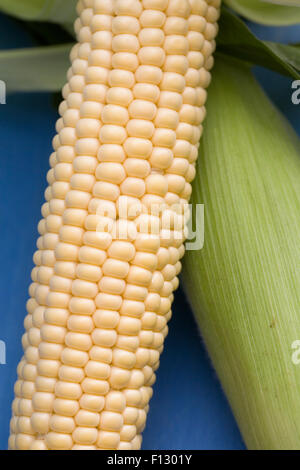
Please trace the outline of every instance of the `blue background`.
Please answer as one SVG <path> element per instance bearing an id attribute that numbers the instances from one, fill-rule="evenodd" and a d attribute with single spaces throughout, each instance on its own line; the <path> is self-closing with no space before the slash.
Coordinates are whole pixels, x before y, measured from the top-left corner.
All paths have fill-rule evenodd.
<path id="1" fill-rule="evenodd" d="M 7 364 L 0 366 L 0 449 L 5 449 L 7 444 L 11 402 L 13 398 L 13 385 L 16 378 L 16 366 L 22 354 L 21 340 L 30 275 L 37 234 L 36 227 L 40 217 L 40 209 L 46 184 L 45 180 L 56 118 L 51 96 L 47 94 L 9 95 L 6 106 L 0 106 L 0 241 L 0 339 L 7 343 Z M 206 352 L 195 322 L 182 291 L 176 294 L 173 317 L 156 384 L 143 445 L 143 449 L 244 449 L 244 445 L 232 414 Z M 299 108 L 291 104 L 291 80 L 258 68 L 256 74 L 268 93 L 300 133 Z M 0 15 L 0 49 L 31 46 L 31 39 L 15 21 Z M 266 28 L 252 25 L 253 29 L 261 38 L 285 41 L 299 41 L 300 28 Z"/>

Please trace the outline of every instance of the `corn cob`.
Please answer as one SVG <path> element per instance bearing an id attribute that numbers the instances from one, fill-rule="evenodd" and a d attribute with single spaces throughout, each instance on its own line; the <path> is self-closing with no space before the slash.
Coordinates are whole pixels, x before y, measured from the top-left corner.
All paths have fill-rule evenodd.
<path id="1" fill-rule="evenodd" d="M 167 333 L 174 291 L 177 287 L 186 234 L 185 219 L 182 209 L 189 199 L 205 113 L 206 89 L 210 82 L 220 0 L 80 0 L 77 8 L 79 17 L 74 24 L 78 42 L 71 52 L 71 66 L 59 111 L 61 116 L 57 123 L 46 193 L 34 262 L 23 340 L 24 355 L 18 367 L 9 448 L 25 450 L 139 449 L 160 356 Z"/>

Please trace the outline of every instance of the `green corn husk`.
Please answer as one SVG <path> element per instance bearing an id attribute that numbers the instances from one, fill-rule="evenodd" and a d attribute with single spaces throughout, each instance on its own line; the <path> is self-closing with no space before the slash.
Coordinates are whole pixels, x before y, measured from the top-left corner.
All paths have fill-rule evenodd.
<path id="1" fill-rule="evenodd" d="M 70 61 L 69 57 L 72 44 L 60 44 L 62 45 L 45 46 L 3 51 L 0 50 L 0 77 L 7 85 L 7 92 L 28 92 L 33 91 L 37 92 L 50 91 L 54 92 L 60 90 L 66 80 L 66 72 L 69 66 Z"/>
<path id="2" fill-rule="evenodd" d="M 246 18 L 255 22 L 267 25 L 287 26 L 286 25 L 298 24 L 300 20 L 300 5 L 299 0 L 224 0 L 224 3 Z"/>
<path id="3" fill-rule="evenodd" d="M 294 359 L 299 357 L 296 340 L 300 339 L 300 281 L 299 277 L 300 247 L 300 146 L 298 138 L 287 122 L 272 105 L 252 76 L 251 70 L 237 61 L 232 63 L 219 59 L 214 70 L 212 87 L 210 86 L 207 117 L 194 186 L 193 203 L 205 203 L 205 245 L 201 251 L 187 251 L 184 263 L 183 279 L 188 298 L 194 311 L 210 355 L 232 408 L 247 446 L 251 449 L 300 449 L 300 367 Z"/>
<path id="4" fill-rule="evenodd" d="M 0 0 L 0 10 L 8 14 L 25 20 L 40 21 L 48 21 L 58 23 L 71 23 L 76 17 L 76 6 L 77 0 Z"/>

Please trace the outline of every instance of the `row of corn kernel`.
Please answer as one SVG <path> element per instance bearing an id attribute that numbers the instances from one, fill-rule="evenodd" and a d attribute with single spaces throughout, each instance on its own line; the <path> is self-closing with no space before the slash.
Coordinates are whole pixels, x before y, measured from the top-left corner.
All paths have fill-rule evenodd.
<path id="1" fill-rule="evenodd" d="M 20 423 L 20 428 L 25 432 L 26 426 L 28 429 L 28 417 L 31 413 L 31 401 L 30 401 L 32 389 L 32 384 L 30 381 L 26 383 L 26 380 L 22 385 L 22 381 L 19 380 L 16 385 L 16 396 L 21 395 L 26 398 L 19 402 L 20 406 L 16 406 L 17 410 L 16 411 L 17 415 L 20 407 L 21 414 L 25 415 Z M 29 363 L 36 363 L 36 349 L 32 346 L 27 348 L 26 352 L 25 357 Z M 43 314 L 41 309 L 35 308 L 35 314 L 33 320 L 36 325 L 39 320 Z M 28 329 L 30 325 L 32 328 L 31 314 L 25 319 L 25 325 Z M 26 370 L 24 372 L 28 379 L 28 370 L 29 370 L 34 368 L 27 364 Z M 25 334 L 24 336 L 23 341 L 24 347 L 28 341 Z M 12 420 L 12 428 L 16 423 L 17 419 L 16 418 Z M 33 273 L 33 278 L 35 278 L 37 269 L 36 267 Z M 31 335 L 31 339 L 33 342 L 35 336 L 33 332 Z M 41 247 L 41 238 L 37 245 Z M 19 372 L 22 367 L 20 363 Z M 18 400 L 13 404 L 17 405 Z M 35 304 L 32 299 L 31 303 Z M 51 163 L 54 160 L 50 159 Z M 19 439 L 22 440 L 22 435 Z M 49 236 L 48 238 L 48 245 L 49 243 Z"/>
<path id="2" fill-rule="evenodd" d="M 220 0 L 213 1 L 190 2 L 192 10 L 188 20 L 188 38 L 190 47 L 190 51 L 187 56 L 189 63 L 189 69 L 186 75 L 186 87 L 183 94 L 183 104 L 180 114 L 180 122 L 185 124 L 186 129 L 193 124 L 200 127 L 200 132 L 202 132 L 201 124 L 205 116 L 205 105 L 206 95 L 205 88 L 209 85 L 210 79 L 209 71 L 213 64 L 214 38 L 217 33 L 217 21 L 219 13 Z M 185 165 L 183 159 L 187 158 L 190 163 L 186 173 L 179 173 L 186 178 L 186 184 L 183 192 L 180 196 L 184 205 L 188 201 L 191 193 L 191 188 L 190 183 L 195 176 L 194 162 L 197 156 L 197 149 L 199 144 L 188 139 L 181 139 L 177 132 L 177 140 L 173 149 L 174 157 L 174 163 L 173 168 L 166 171 L 178 174 Z M 194 87 L 198 83 L 193 81 L 196 76 L 192 69 L 198 72 L 199 80 L 198 86 Z M 180 265 L 177 260 L 177 270 L 180 271 Z M 181 248 L 181 257 L 184 251 L 183 246 Z M 199 45 L 203 45 L 199 53 Z"/>
<path id="3" fill-rule="evenodd" d="M 52 299 L 48 297 L 48 306 L 46 314 L 51 310 L 51 301 L 54 307 L 66 307 L 66 323 L 62 329 L 55 325 L 56 319 L 46 318 L 46 333 L 44 337 L 45 342 L 60 341 L 63 349 L 52 373 L 58 378 L 52 392 L 47 410 L 49 414 L 45 442 L 48 448 L 71 448 L 73 444 L 72 434 L 74 430 L 74 441 L 83 444 L 91 439 L 90 435 L 95 429 L 83 426 L 87 423 L 97 423 L 99 409 L 103 406 L 103 398 L 86 393 L 82 394 L 82 387 L 88 391 L 91 384 L 83 382 L 84 374 L 82 367 L 85 363 L 91 370 L 92 374 L 98 373 L 99 367 L 95 361 L 89 360 L 94 351 L 90 351 L 92 344 L 90 333 L 95 325 L 85 309 L 94 309 L 93 297 L 97 294 L 97 286 L 93 281 L 100 279 L 102 270 L 97 266 L 91 267 L 88 262 L 91 254 L 87 246 L 82 246 L 83 226 L 87 213 L 88 205 L 91 197 L 90 193 L 95 181 L 94 174 L 88 174 L 74 165 L 70 191 L 66 197 L 66 207 L 59 235 L 59 242 L 56 248 L 56 267 L 59 275 L 57 279 L 52 278 L 52 286 L 50 283 L 50 295 Z M 106 68 L 100 65 L 107 50 L 94 42 L 97 31 L 97 16 L 93 15 L 91 23 L 93 52 L 85 72 L 85 79 L 78 86 L 77 91 L 82 94 L 82 102 L 74 136 L 75 154 L 79 157 L 89 157 L 94 161 L 93 168 L 97 167 L 94 152 L 97 147 L 96 137 L 100 127 L 98 122 L 104 104 L 94 99 L 94 83 L 90 78 L 91 70 L 96 67 L 90 65 L 91 60 L 98 61 L 96 70 L 105 76 Z M 106 1 L 108 8 L 106 22 L 109 28 L 111 20 L 111 3 Z M 85 123 L 92 125 L 92 135 L 85 136 Z M 49 374 L 49 362 L 44 374 Z M 102 383 L 102 389 L 107 393 L 107 387 Z M 38 407 L 42 397 L 38 396 L 37 401 Z M 106 2 L 102 2 L 104 10 Z M 59 289 L 64 291 L 59 295 Z M 75 420 L 77 425 L 75 430 Z"/>
<path id="4" fill-rule="evenodd" d="M 165 186 L 165 182 L 161 176 L 162 175 L 156 175 L 156 172 L 152 172 L 153 174 L 153 179 L 152 177 L 153 182 L 156 182 L 156 189 L 155 193 L 156 197 L 162 197 L 158 195 L 160 194 L 160 189 L 157 195 L 156 192 L 157 194 L 157 188 L 160 188 L 161 184 L 163 189 Z M 152 384 L 153 380 L 152 375 L 150 370 L 150 377 L 148 373 L 148 376 L 146 380 L 151 381 L 150 385 Z M 160 116 L 159 129 L 161 132 L 161 128 L 163 116 L 164 115 Z M 160 349 L 160 346 L 163 340 L 163 336 L 160 344 L 158 344 L 158 349 Z M 154 47 L 153 43 L 148 42 L 148 45 Z M 153 74 L 151 75 L 155 78 L 155 70 L 153 70 Z M 161 148 L 156 148 L 155 150 L 161 151 Z M 153 40 L 156 41 L 155 34 L 152 36 L 154 36 Z M 144 38 L 148 36 L 144 34 Z M 151 166 L 153 167 L 151 168 L 155 170 L 155 167 Z M 153 13 L 152 15 L 152 22 L 153 20 Z M 154 81 L 154 86 L 156 85 Z M 153 23 L 150 25 L 153 26 Z M 154 186 L 153 184 L 152 182 L 152 186 Z M 157 124 L 157 122 L 154 123 Z M 150 199 L 153 200 L 153 198 Z M 143 332 L 146 333 L 148 332 Z"/>
<path id="5" fill-rule="evenodd" d="M 66 425 L 66 421 L 65 419 L 63 424 Z M 52 433 L 51 437 L 53 438 L 54 437 Z M 62 436 L 59 437 L 62 438 Z M 57 419 L 56 420 L 57 422 Z M 56 422 L 56 424 L 57 424 L 57 423 Z"/>
<path id="6" fill-rule="evenodd" d="M 110 174 L 113 174 L 111 171 Z M 136 373 L 137 377 L 140 377 L 137 375 Z M 60 438 L 62 437 L 61 435 Z M 141 379 L 140 378 L 140 380 L 141 380 Z M 107 416 L 106 415 L 106 417 L 107 417 Z M 112 419 L 112 416 L 111 417 Z M 53 435 L 52 436 L 53 438 Z"/>
<path id="7" fill-rule="evenodd" d="M 134 385 L 134 382 L 136 387 L 142 384 L 143 377 L 139 374 L 138 374 L 136 370 L 135 376 L 135 380 L 133 382 Z M 128 337 L 126 340 L 126 336 L 122 335 L 120 336 L 119 334 L 118 341 L 119 343 L 121 339 L 123 348 L 128 348 Z M 118 60 L 119 62 L 121 58 L 122 60 L 122 52 L 120 53 L 116 52 L 117 56 L 118 57 L 114 56 L 115 60 L 116 58 L 118 59 L 116 63 L 116 59 L 114 62 L 114 66 L 117 66 L 118 68 Z M 124 326 L 122 326 L 123 329 L 125 325 L 128 333 L 129 321 L 129 320 L 128 318 L 126 323 L 124 322 Z M 123 313 L 131 313 L 127 311 L 129 306 L 130 308 L 130 304 L 127 303 L 127 308 L 125 312 Z M 137 356 L 138 352 L 136 349 L 138 344 L 139 343 L 137 343 L 134 350 L 136 353 Z M 125 429 L 123 429 L 120 433 L 120 438 L 122 439 L 123 430 L 125 431 Z M 118 79 L 118 74 L 115 74 L 115 79 Z M 145 292 L 145 290 L 143 289 L 141 289 L 143 295 L 144 295 L 143 292 Z M 126 186 L 124 184 L 124 188 L 123 191 L 126 190 Z M 130 187 L 131 186 L 127 185 L 127 192 L 129 187 L 130 190 Z M 121 328 L 121 324 L 120 323 L 119 328 L 121 331 L 122 332 Z M 124 448 L 124 444 L 127 444 L 123 442 L 123 446 L 120 447 L 123 448 Z M 127 168 L 127 174 L 129 173 L 128 170 L 128 165 Z M 135 180 L 136 184 L 138 182 L 136 178 Z M 134 176 L 141 176 L 139 175 L 131 175 Z M 127 62 L 125 61 L 123 61 L 123 64 Z M 115 143 L 114 143 L 113 145 L 119 145 Z M 133 194 L 131 197 L 135 196 L 135 194 Z M 142 424 L 143 425 L 144 423 L 144 418 Z M 110 172 L 110 174 L 113 174 L 113 172 Z M 108 121 L 107 124 L 110 124 Z M 130 163 L 128 161 L 128 160 L 126 162 Z M 135 287 L 135 291 L 137 290 Z M 130 322 L 131 323 L 132 323 L 131 319 Z M 123 84 L 122 81 L 121 84 Z M 123 318 L 124 320 L 126 319 L 124 318 Z M 120 11 L 119 14 L 121 13 Z M 126 324 L 127 323 L 127 327 Z"/>
<path id="8" fill-rule="evenodd" d="M 136 158 L 148 159 L 152 169 L 153 167 L 152 157 L 157 156 L 159 149 L 152 136 L 160 128 L 154 120 L 157 113 L 157 104 L 160 92 L 158 85 L 161 75 L 159 68 L 164 60 L 164 52 L 159 43 L 151 43 L 152 38 L 156 42 L 158 35 L 158 41 L 161 41 L 162 35 L 160 29 L 165 19 L 165 14 L 161 11 L 152 10 L 149 4 L 144 6 L 144 10 L 140 16 L 138 36 L 140 48 L 138 54 L 139 61 L 135 66 L 135 82 L 132 87 L 133 99 L 129 107 L 130 121 L 128 127 L 130 137 L 126 142 L 127 155 L 135 165 Z M 140 319 L 139 324 L 138 348 L 136 352 L 137 362 L 134 367 L 142 369 L 143 375 L 136 369 L 134 373 L 139 382 L 136 381 L 136 388 L 139 384 L 142 399 L 135 403 L 139 408 L 139 418 L 136 424 L 137 432 L 141 433 L 145 424 L 149 401 L 151 394 L 149 387 L 141 387 L 151 378 L 152 369 L 146 366 L 148 358 L 147 350 L 141 341 L 140 335 L 142 324 Z M 141 234 L 137 244 L 138 251 L 133 262 L 139 263 L 148 256 L 153 270 L 157 264 L 157 258 L 156 254 L 159 247 L 159 236 L 153 234 L 149 236 L 147 228 L 143 230 L 142 225 L 146 225 L 151 217 L 150 210 L 148 214 L 142 214 L 136 222 Z M 146 185 L 146 194 L 141 193 L 142 203 L 151 209 L 151 203 L 157 192 L 157 188 L 161 182 L 161 178 L 149 175 L 149 169 L 148 174 L 144 176 Z M 153 300 L 149 294 L 150 282 L 147 283 L 148 293 L 144 301 L 143 314 L 152 307 Z M 122 39 L 121 33 L 128 35 L 132 31 L 119 31 L 118 40 Z M 140 167 L 143 162 L 144 167 L 147 161 L 137 162 Z M 147 26 L 152 28 L 147 32 Z M 133 49 L 130 54 L 135 54 Z M 134 48 L 134 37 L 132 41 Z M 125 43 L 124 39 L 120 43 Z M 162 7 L 162 1 L 159 6 Z"/>
<path id="9" fill-rule="evenodd" d="M 157 67 L 153 66 L 153 62 L 146 68 L 142 68 L 142 74 L 136 74 L 137 78 L 149 80 L 148 86 L 148 90 L 155 87 L 157 88 L 158 83 L 160 80 L 160 70 L 157 70 Z M 163 177 L 155 172 L 152 172 L 152 177 L 147 179 L 148 185 L 147 190 L 153 193 L 156 197 L 160 197 L 161 187 L 164 192 L 165 185 L 165 181 Z M 150 42 L 152 38 L 156 42 L 155 32 L 152 27 L 150 37 L 147 37 L 147 33 L 146 35 L 144 30 L 141 33 L 143 40 L 147 40 L 147 44 L 151 47 L 155 47 L 155 44 Z M 147 103 L 143 102 L 143 107 L 146 111 L 143 111 L 143 109 L 136 109 L 136 106 L 134 109 L 135 112 L 140 111 L 138 112 L 142 114 L 134 115 L 134 118 L 137 118 L 141 119 L 147 117 L 149 120 L 149 115 L 147 116 L 143 115 L 142 113 L 147 111 L 147 107 L 146 108 Z M 150 386 L 153 383 L 152 372 L 149 367 L 145 367 L 144 370 L 145 380 L 150 382 Z M 154 123 L 155 124 L 154 128 L 158 128 L 158 131 L 162 131 L 162 119 L 164 118 L 163 113 L 156 122 L 156 119 Z M 147 11 L 143 11 L 143 21 L 147 21 Z M 160 349 L 162 343 L 164 338 L 162 337 L 157 347 Z M 153 151 L 153 155 L 155 150 L 161 151 L 161 148 L 157 147 Z M 153 10 L 151 13 L 151 19 L 153 22 Z M 138 137 L 147 137 L 147 135 L 141 135 L 143 136 L 138 135 Z M 159 30 L 159 36 L 161 36 L 161 32 Z M 143 84 L 143 89 L 145 89 L 145 84 Z M 162 2 L 160 2 L 160 7 L 162 6 Z M 153 197 L 151 197 L 150 200 L 153 201 Z M 156 336 L 161 337 L 158 333 Z M 158 113 L 156 109 L 156 116 Z M 148 198 L 149 199 L 149 194 L 147 194 Z M 144 199 L 143 197 L 143 202 L 145 202 Z M 145 130 L 142 128 L 143 132 Z M 149 205 L 149 200 L 147 201 Z M 146 334 L 145 336 L 150 336 Z M 150 376 L 148 375 L 150 371 Z M 153 26 L 153 23 L 150 25 Z M 151 126 L 150 131 L 151 133 Z M 157 157 L 157 151 L 156 154 Z M 145 303 L 146 306 L 146 300 Z"/>
<path id="10" fill-rule="evenodd" d="M 36 366 L 38 359 L 38 347 L 40 343 L 39 329 L 44 324 L 45 298 L 48 292 L 49 280 L 53 273 L 54 259 L 54 250 L 58 240 L 58 232 L 60 224 L 58 222 L 56 230 L 49 231 L 39 238 L 37 246 L 39 250 L 34 257 L 37 267 L 33 269 L 32 276 L 34 284 L 30 290 L 36 290 L 39 285 L 39 292 L 32 292 L 32 296 L 27 305 L 28 315 L 25 320 L 25 326 L 26 332 L 23 338 L 23 345 L 25 352 L 25 359 L 27 363 L 22 360 L 18 368 L 19 378 L 15 387 L 16 398 L 13 405 L 14 416 L 11 423 L 10 448 L 28 448 L 35 433 L 31 425 L 30 419 L 33 411 L 32 404 L 32 398 L 34 390 L 34 384 L 36 377 Z M 52 175 L 52 185 L 46 191 L 46 202 L 41 210 L 44 218 L 39 225 L 39 229 L 49 221 L 57 221 L 62 214 L 65 207 L 64 198 L 69 189 L 69 185 L 65 178 L 61 179 L 58 171 L 57 174 Z M 83 57 L 85 44 L 80 37 L 80 29 L 84 33 L 88 27 L 89 20 L 92 15 L 92 10 L 79 1 L 78 10 L 80 16 L 77 21 L 78 40 L 84 45 L 80 50 L 80 44 L 76 44 L 71 53 L 71 59 L 73 63 L 79 56 Z M 60 145 L 50 158 L 50 165 L 53 169 L 59 163 L 70 163 L 74 157 L 74 153 L 71 147 Z M 65 93 L 66 100 L 70 97 L 70 102 L 64 101 L 60 109 L 76 115 L 80 104 L 77 93 Z M 30 381 L 28 370 L 33 371 Z M 80 58 L 82 64 L 85 60 Z"/>
<path id="11" fill-rule="evenodd" d="M 154 121 L 155 131 L 153 138 L 153 150 L 149 160 L 151 164 L 151 175 L 149 178 L 151 195 L 145 196 L 144 204 L 151 209 L 154 204 L 162 206 L 167 189 L 165 178 L 162 175 L 162 170 L 170 165 L 173 158 L 171 150 L 168 147 L 168 141 L 174 137 L 174 129 L 172 129 L 172 119 L 174 119 L 174 113 L 170 113 L 165 106 L 166 91 L 162 90 L 160 85 L 167 76 L 160 70 L 166 59 L 166 52 L 164 47 L 166 38 L 165 33 L 160 30 L 163 28 L 167 18 L 172 13 L 167 10 L 168 2 L 147 2 L 151 11 L 144 12 L 143 23 L 144 28 L 141 34 L 142 38 L 147 41 L 138 55 L 143 58 L 147 56 L 147 52 L 150 57 L 151 61 L 148 68 L 150 79 L 150 87 L 159 88 L 159 94 L 156 103 L 156 113 Z M 159 293 L 161 286 L 162 277 L 161 272 L 156 271 L 153 277 L 150 288 L 151 295 L 145 305 L 146 309 L 144 317 L 147 322 L 155 320 L 154 325 L 152 322 L 152 330 L 143 329 L 140 334 L 141 345 L 149 348 L 150 352 L 148 365 L 144 368 L 145 374 L 145 382 L 149 395 L 149 400 L 151 396 L 151 386 L 155 379 L 153 372 L 158 367 L 159 355 L 162 349 L 163 340 L 165 335 L 161 334 L 162 327 L 160 325 L 158 312 L 161 308 L 161 303 L 155 292 Z M 161 248 L 158 249 L 158 262 L 161 257 Z M 165 80 L 165 87 L 167 90 L 168 80 Z M 144 411 L 148 412 L 148 405 Z M 152 52 L 151 57 L 148 51 Z"/>
<path id="12" fill-rule="evenodd" d="M 141 305 L 146 293 L 145 286 L 140 286 L 140 288 L 131 286 L 130 281 L 135 281 L 136 273 L 132 269 L 127 275 L 127 284 L 125 296 L 127 297 L 122 305 L 123 311 L 123 316 L 121 311 L 121 318 L 118 327 L 118 333 L 119 333 L 116 345 L 121 349 L 122 353 L 115 356 L 116 365 L 124 369 L 124 366 L 128 365 L 128 361 L 135 359 L 133 352 L 137 354 L 138 343 L 134 334 L 132 338 L 127 334 L 134 332 L 134 328 L 137 328 L 136 324 L 137 322 L 128 315 L 133 312 L 133 308 L 138 301 Z M 98 444 L 107 447 L 111 446 L 121 448 L 127 448 L 130 444 L 124 440 L 129 438 L 131 431 L 132 435 L 132 444 L 133 448 L 140 446 L 140 438 L 136 438 L 134 437 L 139 427 L 143 427 L 145 419 L 144 415 L 139 413 L 135 426 L 125 424 L 121 429 L 122 419 L 121 415 L 118 419 L 117 413 L 108 414 L 105 410 L 101 415 L 101 419 L 102 429 L 108 427 L 108 431 L 99 433 L 99 437 L 105 436 L 106 441 Z M 114 159 L 118 154 L 117 150 L 121 148 L 116 146 L 120 145 L 118 138 L 122 131 L 118 125 L 121 122 L 109 121 L 116 118 L 111 115 L 110 111 L 113 111 L 112 106 L 107 106 L 103 114 L 104 114 L 103 122 L 104 120 L 105 131 L 110 130 L 112 125 L 117 126 L 113 128 L 116 132 L 115 140 L 112 139 L 112 135 L 108 136 L 111 140 L 104 141 L 101 150 L 101 155 L 100 162 L 107 155 L 114 155 Z M 120 67 L 127 62 L 122 59 L 123 51 L 116 51 L 113 57 L 113 64 L 117 73 L 111 74 L 114 82 L 110 83 L 112 90 L 114 85 L 124 85 L 123 80 L 124 75 L 120 73 Z M 138 180 L 137 176 L 142 176 L 139 174 L 131 174 L 132 180 L 126 181 L 127 184 L 122 185 L 121 190 L 124 195 L 131 198 L 140 195 L 135 193 L 136 190 L 133 184 L 134 182 L 139 188 L 143 182 Z M 133 388 L 128 390 L 128 392 L 133 392 L 139 388 L 140 388 L 144 380 L 143 375 L 136 370 L 131 375 L 130 380 L 127 385 Z M 107 172 L 109 184 L 115 184 L 116 182 L 113 177 L 115 169 L 117 175 L 117 170 L 122 171 L 119 165 L 114 165 L 114 170 L 111 165 L 101 165 L 100 179 L 105 179 L 105 175 L 103 175 L 103 167 L 109 167 L 110 171 Z M 114 373 L 118 373 L 119 379 L 126 380 L 128 381 L 129 375 L 116 368 Z M 133 171 L 133 166 L 131 165 L 132 170 L 130 170 L 130 161 L 126 160 L 126 171 L 128 176 L 130 177 L 130 171 Z M 108 104 L 111 105 L 113 100 L 116 95 L 113 90 L 108 97 Z M 135 139 L 131 139 L 127 144 L 127 152 L 129 146 L 135 143 Z M 106 296 L 101 298 L 101 301 L 108 301 L 113 299 Z M 117 23 L 122 15 L 122 13 L 119 9 Z M 143 399 L 141 400 L 145 402 L 144 407 L 147 402 L 149 396 L 146 396 L 146 401 Z M 140 4 L 133 2 L 133 6 L 140 6 Z M 119 384 L 115 383 L 115 387 L 121 386 Z M 122 117 L 120 106 L 118 109 Z M 109 257 L 113 256 L 113 253 L 109 253 Z M 125 354 L 126 350 L 130 350 L 129 353 Z M 109 432 L 109 429 L 113 429 L 113 432 Z M 119 446 L 118 445 L 118 441 L 121 439 Z M 128 190 L 133 192 L 128 194 Z M 128 12 L 132 14 L 134 12 L 130 11 Z M 104 304 L 104 307 L 110 306 Z M 137 423 L 142 420 L 141 424 Z M 122 90 L 126 92 L 126 88 Z M 125 84 L 128 84 L 125 79 Z M 127 407 L 124 411 L 127 412 Z M 124 5 L 123 7 L 123 14 L 124 12 Z M 134 134 L 132 137 L 136 137 Z M 102 201 L 103 206 L 104 201 Z"/>
<path id="13" fill-rule="evenodd" d="M 191 10 L 188 21 L 188 36 L 190 51 L 187 55 L 190 69 L 194 69 L 197 71 L 201 68 L 199 76 L 199 85 L 195 87 L 196 83 L 188 80 L 194 80 L 195 74 L 190 72 L 186 78 L 186 87 L 183 94 L 183 104 L 180 110 L 180 122 L 186 124 L 199 126 L 202 132 L 201 124 L 205 116 L 205 106 L 206 94 L 205 89 L 208 85 L 210 81 L 210 76 L 209 71 L 213 64 L 214 38 L 217 32 L 217 21 L 219 13 L 220 1 L 203 2 L 191 2 Z M 177 128 L 177 140 L 172 150 L 174 157 L 172 164 L 166 169 L 166 173 L 178 175 L 185 177 L 186 181 L 185 188 L 180 195 L 182 204 L 188 203 L 191 192 L 191 188 L 190 183 L 194 177 L 195 173 L 194 162 L 197 156 L 197 150 L 199 143 L 195 146 L 187 140 L 182 140 Z M 167 269 L 168 273 L 161 293 L 165 300 L 165 305 L 169 301 L 172 303 L 173 298 L 170 283 L 173 282 L 174 291 L 178 284 L 178 280 L 177 275 L 181 268 L 179 261 L 184 252 L 183 244 L 179 251 L 174 248 L 171 264 L 176 265 L 176 277 L 172 276 L 171 269 Z M 184 32 L 185 26 L 183 19 L 173 16 L 165 26 L 164 30 L 171 34 L 174 33 Z M 172 311 L 170 311 L 161 318 L 169 320 Z M 170 202 L 174 203 L 176 199 L 168 194 Z M 168 105 L 172 107 L 170 95 Z M 199 53 L 199 44 L 203 45 Z M 180 65 L 177 57 L 177 65 Z"/>

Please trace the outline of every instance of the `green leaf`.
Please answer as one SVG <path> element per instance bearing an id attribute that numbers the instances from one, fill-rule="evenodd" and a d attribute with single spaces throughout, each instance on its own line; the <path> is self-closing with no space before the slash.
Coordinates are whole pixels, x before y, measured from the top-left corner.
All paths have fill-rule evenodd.
<path id="1" fill-rule="evenodd" d="M 76 6 L 77 0 L 0 0 L 0 9 L 6 13 L 25 20 L 46 21 L 60 23 L 72 23 L 76 16 Z"/>
<path id="2" fill-rule="evenodd" d="M 265 1 L 267 3 L 276 4 L 274 5 L 291 6 L 300 6 L 299 0 L 262 0 Z"/>
<path id="3" fill-rule="evenodd" d="M 260 65 L 285 75 L 289 75 L 296 79 L 300 79 L 300 48 L 295 46 L 291 46 L 262 41 L 255 36 L 241 19 L 227 9 L 223 8 L 220 20 L 220 29 L 217 41 L 218 43 L 218 52 L 224 54 L 235 57 L 253 64 Z"/>
<path id="4" fill-rule="evenodd" d="M 269 42 L 265 42 L 266 45 L 275 53 L 277 57 L 281 58 L 284 62 L 287 62 L 299 72 L 300 70 L 300 49 L 299 45 L 288 45 L 277 43 Z"/>
<path id="5" fill-rule="evenodd" d="M 282 26 L 300 23 L 300 14 L 299 1 L 297 0 L 288 1 L 284 3 L 285 6 L 272 3 L 270 5 L 270 1 L 258 0 L 224 0 L 224 2 L 238 13 L 246 18 L 258 23 L 267 25 Z M 290 4 L 299 6 L 286 6 Z M 283 1 L 279 2 L 283 4 Z"/>
<path id="6" fill-rule="evenodd" d="M 248 448 L 281 450 L 300 449 L 300 366 L 292 360 L 296 340 L 300 340 L 300 272 L 299 266 L 300 254 L 300 195 L 299 191 L 300 171 L 300 140 L 287 121 L 270 102 L 254 79 L 248 67 L 238 62 L 218 58 L 216 62 L 212 83 L 208 95 L 207 115 L 193 189 L 192 203 L 205 205 L 205 247 L 199 251 L 187 251 L 184 260 L 183 282 L 212 360 L 228 398 Z"/>
<path id="7" fill-rule="evenodd" d="M 56 46 L 49 46 L 34 48 L 0 51 L 0 79 L 6 83 L 8 93 L 16 92 L 45 91 L 60 91 L 66 80 L 66 73 L 69 66 L 69 55 L 72 44 L 65 44 Z"/>

